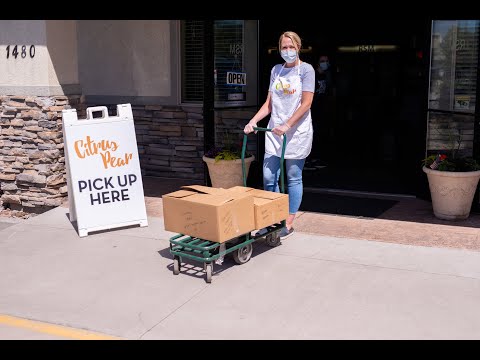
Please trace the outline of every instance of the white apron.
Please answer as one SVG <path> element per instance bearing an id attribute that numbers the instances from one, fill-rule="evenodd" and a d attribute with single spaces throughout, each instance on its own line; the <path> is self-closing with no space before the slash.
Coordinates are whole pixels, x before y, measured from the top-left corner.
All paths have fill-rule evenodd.
<path id="1" fill-rule="evenodd" d="M 273 128 L 280 125 L 285 124 L 300 105 L 302 94 L 302 84 L 300 74 L 300 63 L 297 67 L 296 74 L 292 74 L 286 78 L 281 76 L 284 69 L 285 64 L 283 64 L 270 89 L 271 93 L 272 111 L 270 119 L 268 124 L 268 128 Z M 286 132 L 287 142 L 284 159 L 302 159 L 307 157 L 310 153 L 312 147 L 313 133 L 311 114 L 309 109 L 293 127 Z M 265 153 L 281 157 L 281 153 L 283 144 L 283 138 L 270 132 L 266 132 L 265 145 Z"/>

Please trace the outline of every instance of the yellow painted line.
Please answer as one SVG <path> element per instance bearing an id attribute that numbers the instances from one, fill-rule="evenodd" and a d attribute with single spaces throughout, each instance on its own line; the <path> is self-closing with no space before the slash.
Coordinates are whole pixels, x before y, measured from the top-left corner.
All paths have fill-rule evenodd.
<path id="1" fill-rule="evenodd" d="M 37 332 L 46 333 L 52 335 L 80 340 L 123 340 L 120 338 L 96 333 L 85 330 L 72 328 L 60 325 L 55 325 L 47 323 L 36 321 L 0 314 L 0 324 L 4 324 L 9 326 L 29 329 Z"/>

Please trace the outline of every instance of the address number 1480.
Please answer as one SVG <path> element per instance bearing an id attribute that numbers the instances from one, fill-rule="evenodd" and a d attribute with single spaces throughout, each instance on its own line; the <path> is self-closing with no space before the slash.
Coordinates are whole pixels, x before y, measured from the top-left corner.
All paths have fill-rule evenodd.
<path id="1" fill-rule="evenodd" d="M 15 59 L 19 56 L 22 58 L 26 58 L 27 54 L 27 46 L 25 45 L 19 46 L 21 45 L 8 45 L 6 48 L 6 53 L 7 51 L 6 58 L 9 59 L 10 57 L 14 57 Z M 35 45 L 30 45 L 28 49 L 28 54 L 32 59 L 35 55 Z"/>

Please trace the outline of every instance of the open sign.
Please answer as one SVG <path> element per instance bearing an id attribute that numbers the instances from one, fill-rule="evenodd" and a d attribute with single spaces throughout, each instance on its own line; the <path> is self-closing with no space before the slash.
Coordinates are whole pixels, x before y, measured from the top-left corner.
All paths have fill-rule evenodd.
<path id="1" fill-rule="evenodd" d="M 236 85 L 245 86 L 246 84 L 246 73 L 228 72 L 227 71 L 227 76 L 226 83 L 229 85 Z"/>

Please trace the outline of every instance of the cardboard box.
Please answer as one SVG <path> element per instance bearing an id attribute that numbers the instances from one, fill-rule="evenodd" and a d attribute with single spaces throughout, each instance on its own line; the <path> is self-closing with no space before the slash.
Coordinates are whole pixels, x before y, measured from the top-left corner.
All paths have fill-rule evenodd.
<path id="1" fill-rule="evenodd" d="M 246 187 L 237 186 L 226 190 L 233 192 L 242 193 L 252 193 L 254 197 L 254 207 L 255 229 L 260 229 L 280 222 L 288 217 L 289 209 L 288 194 L 279 193 Z"/>
<path id="2" fill-rule="evenodd" d="M 230 192 L 224 189 L 195 185 L 184 186 L 179 190 L 162 196 L 165 230 L 196 237 L 220 243 L 248 233 L 255 229 L 254 212 L 254 201 L 253 194 L 249 192 Z"/>
<path id="3" fill-rule="evenodd" d="M 257 230 L 273 224 L 278 223 L 287 218 L 289 213 L 289 205 L 288 194 L 279 193 L 255 189 L 253 190 L 254 200 L 254 206 L 255 226 Z"/>

